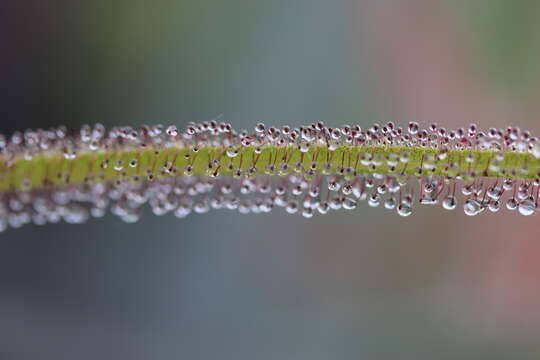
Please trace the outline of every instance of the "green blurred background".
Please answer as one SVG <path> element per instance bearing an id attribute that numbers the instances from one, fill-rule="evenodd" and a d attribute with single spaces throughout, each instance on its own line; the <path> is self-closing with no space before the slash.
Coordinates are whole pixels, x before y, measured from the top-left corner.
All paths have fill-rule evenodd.
<path id="1" fill-rule="evenodd" d="M 277 211 L 269 215 L 241 215 L 220 210 L 179 220 L 171 216 L 158 217 L 148 214 L 138 224 L 126 225 L 111 216 L 82 225 L 30 226 L 0 234 L 0 356 L 11 359 L 539 359 L 540 315 L 537 310 L 540 296 L 540 246 L 536 218 L 523 218 L 508 212 L 469 219 L 459 211 L 449 213 L 439 208 L 417 207 L 414 216 L 404 219 L 393 212 L 362 205 L 353 212 L 340 212 L 307 220 Z M 323 0 L 208 0 L 26 1 L 4 0 L 0 13 L 1 133 L 29 128 L 102 122 L 106 125 L 176 124 L 213 119 L 220 114 L 237 128 L 250 128 L 259 121 L 274 125 L 299 125 L 321 120 L 330 125 L 418 121 L 456 128 L 474 122 L 483 127 L 517 125 L 540 133 L 539 98 L 540 3 L 536 1 L 476 0 L 437 1 Z"/>

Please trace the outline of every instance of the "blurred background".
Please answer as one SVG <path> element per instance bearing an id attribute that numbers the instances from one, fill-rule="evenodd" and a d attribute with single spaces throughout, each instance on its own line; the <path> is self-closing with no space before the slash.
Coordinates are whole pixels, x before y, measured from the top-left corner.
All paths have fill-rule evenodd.
<path id="1" fill-rule="evenodd" d="M 461 211 L 447 213 L 440 208 L 418 207 L 409 219 L 363 203 L 353 212 L 339 212 L 309 220 L 277 211 L 269 215 L 241 215 L 223 210 L 179 220 L 171 216 L 148 216 L 130 226 L 111 216 L 82 225 L 30 226 L 0 234 L 0 359 L 539 359 L 540 245 L 536 218 L 524 218 L 510 212 L 468 219 Z M 418 121 L 426 125 L 433 121 L 449 128 L 476 122 L 481 127 L 516 125 L 540 134 L 539 111 L 540 2 L 533 0 L 413 1 L 359 0 L 160 0 L 74 1 L 4 0 L 0 8 L 0 133 L 32 128 L 100 122 L 108 126 L 163 123 L 184 126 L 187 122 L 211 120 L 220 114 L 237 128 L 250 128 L 258 121 L 274 125 L 299 125 L 321 120 L 331 125 Z"/>

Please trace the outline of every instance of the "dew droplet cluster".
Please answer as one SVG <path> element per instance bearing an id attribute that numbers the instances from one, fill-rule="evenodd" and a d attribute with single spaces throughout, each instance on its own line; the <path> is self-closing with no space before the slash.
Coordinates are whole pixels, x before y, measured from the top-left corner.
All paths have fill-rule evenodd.
<path id="1" fill-rule="evenodd" d="M 466 128 L 450 130 L 431 123 L 426 129 L 413 121 L 403 128 L 391 122 L 363 129 L 358 125 L 330 128 L 319 122 L 301 127 L 268 127 L 259 122 L 252 132 L 234 130 L 230 124 L 211 121 L 189 124 L 183 132 L 174 126 L 115 127 L 108 131 L 101 125 L 85 126 L 72 134 L 64 127 L 47 130 L 29 130 L 0 138 L 0 229 L 19 227 L 27 223 L 44 224 L 62 220 L 72 223 L 84 222 L 91 217 L 101 217 L 109 210 L 129 223 L 138 220 L 147 204 L 157 216 L 171 212 L 180 217 L 213 209 L 230 209 L 245 213 L 265 213 L 281 206 L 288 213 L 298 213 L 308 217 L 338 209 L 353 210 L 362 200 L 372 207 L 381 207 L 409 217 L 417 204 L 431 205 L 440 204 L 447 210 L 462 208 L 465 214 L 473 216 L 485 212 L 496 212 L 503 208 L 528 216 L 537 212 L 540 183 L 540 142 L 527 131 L 514 127 L 481 131 L 474 124 Z"/>

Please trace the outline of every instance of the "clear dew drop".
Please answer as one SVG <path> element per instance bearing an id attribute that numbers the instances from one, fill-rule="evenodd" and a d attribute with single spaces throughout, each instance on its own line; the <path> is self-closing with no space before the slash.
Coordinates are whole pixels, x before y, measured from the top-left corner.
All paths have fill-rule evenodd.
<path id="1" fill-rule="evenodd" d="M 330 207 L 328 203 L 326 202 L 321 202 L 318 207 L 317 210 L 318 210 L 320 214 L 327 214 L 330 209 Z"/>
<path id="2" fill-rule="evenodd" d="M 466 215 L 471 216 L 475 216 L 479 214 L 483 209 L 481 203 L 476 200 L 472 199 L 469 199 L 465 202 L 464 207 L 464 211 Z"/>
<path id="3" fill-rule="evenodd" d="M 210 209 L 209 203 L 206 201 L 198 201 L 193 207 L 193 209 L 195 213 L 202 214 L 207 213 Z"/>
<path id="4" fill-rule="evenodd" d="M 408 130 L 409 134 L 414 135 L 416 135 L 418 132 L 419 128 L 419 124 L 415 122 L 410 122 L 408 125 Z"/>
<path id="5" fill-rule="evenodd" d="M 115 162 L 114 169 L 114 170 L 118 171 L 122 171 L 124 167 L 123 166 L 123 161 L 119 159 Z"/>
<path id="6" fill-rule="evenodd" d="M 380 196 L 376 193 L 374 193 L 369 197 L 368 201 L 368 205 L 372 207 L 378 207 L 380 203 Z"/>
<path id="7" fill-rule="evenodd" d="M 394 197 L 390 197 L 384 201 L 384 206 L 385 208 L 390 210 L 395 209 L 397 203 L 395 198 Z"/>
<path id="8" fill-rule="evenodd" d="M 339 190 L 341 186 L 339 182 L 335 180 L 329 180 L 327 186 L 328 184 L 328 190 L 333 191 L 339 191 Z"/>
<path id="9" fill-rule="evenodd" d="M 309 208 L 304 208 L 302 212 L 302 216 L 306 218 L 310 218 L 313 217 L 313 209 Z"/>
<path id="10" fill-rule="evenodd" d="M 493 200 L 488 203 L 488 208 L 491 212 L 495 212 L 494 213 L 499 211 L 501 206 L 500 202 L 497 200 Z"/>
<path id="11" fill-rule="evenodd" d="M 536 211 L 537 206 L 533 199 L 529 197 L 529 199 L 522 200 L 519 204 L 518 209 L 520 214 L 525 216 L 529 216 L 533 215 Z"/>
<path id="12" fill-rule="evenodd" d="M 443 200 L 442 204 L 444 209 L 449 210 L 454 210 L 457 206 L 457 201 L 455 197 L 451 195 L 449 195 Z"/>
<path id="13" fill-rule="evenodd" d="M 235 157 L 239 154 L 239 150 L 233 147 L 229 147 L 226 152 L 228 157 L 230 158 L 234 158 Z"/>
<path id="14" fill-rule="evenodd" d="M 341 197 L 337 196 L 331 199 L 329 203 L 330 208 L 334 210 L 338 210 L 340 209 L 342 205 L 342 201 Z"/>
<path id="15" fill-rule="evenodd" d="M 514 198 L 512 198 L 507 200 L 506 205 L 507 209 L 511 211 L 516 210 L 518 206 L 518 203 L 516 199 Z"/>
<path id="16" fill-rule="evenodd" d="M 397 211 L 400 216 L 406 217 L 411 215 L 412 214 L 412 210 L 411 206 L 402 203 L 398 206 Z"/>
<path id="17" fill-rule="evenodd" d="M 508 191 L 512 189 L 513 187 L 513 180 L 509 179 L 505 179 L 503 183 L 503 187 L 505 191 Z"/>
<path id="18" fill-rule="evenodd" d="M 343 203 L 342 205 L 344 209 L 348 210 L 352 210 L 356 208 L 357 204 L 356 200 L 355 200 L 351 198 L 346 198 Z"/>
<path id="19" fill-rule="evenodd" d="M 540 145 L 539 143 L 535 143 L 537 144 L 534 144 L 530 152 L 536 159 L 540 159 Z"/>
<path id="20" fill-rule="evenodd" d="M 295 201 L 291 201 L 287 204 L 286 208 L 286 212 L 290 214 L 294 214 L 298 212 L 298 203 Z"/>
<path id="21" fill-rule="evenodd" d="M 461 190 L 462 190 L 462 194 L 466 196 L 470 196 L 473 192 L 473 185 L 471 184 L 467 184 L 463 186 Z"/>
<path id="22" fill-rule="evenodd" d="M 350 184 L 346 184 L 342 189 L 342 193 L 345 195 L 350 195 L 352 193 L 353 189 L 353 188 Z"/>

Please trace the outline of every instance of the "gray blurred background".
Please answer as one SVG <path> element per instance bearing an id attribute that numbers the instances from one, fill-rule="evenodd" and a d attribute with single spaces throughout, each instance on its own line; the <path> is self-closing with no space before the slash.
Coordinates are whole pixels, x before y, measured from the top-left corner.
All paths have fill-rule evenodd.
<path id="1" fill-rule="evenodd" d="M 524 218 L 508 213 L 470 218 L 458 211 L 449 213 L 440 208 L 418 207 L 410 219 L 362 204 L 353 212 L 340 212 L 307 220 L 277 211 L 269 215 L 243 215 L 223 210 L 179 220 L 171 216 L 158 217 L 148 214 L 138 224 L 126 225 L 111 216 L 82 225 L 30 226 L 0 234 L 0 359 L 539 359 L 540 247 L 536 217 Z M 189 121 L 206 121 L 220 114 L 237 128 L 250 128 L 258 121 L 274 125 L 299 125 L 321 120 L 331 125 L 383 122 L 436 121 L 449 128 L 476 122 L 482 127 L 518 125 L 540 133 L 539 98 L 540 3 L 536 1 L 478 0 L 473 1 L 297 0 L 116 0 L 72 1 L 4 0 L 0 8 L 0 132 L 7 134 L 28 128 L 101 122 L 106 125 L 175 124 L 182 127 Z"/>

